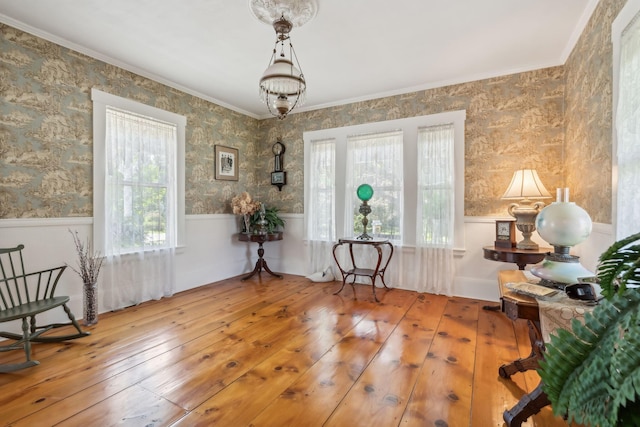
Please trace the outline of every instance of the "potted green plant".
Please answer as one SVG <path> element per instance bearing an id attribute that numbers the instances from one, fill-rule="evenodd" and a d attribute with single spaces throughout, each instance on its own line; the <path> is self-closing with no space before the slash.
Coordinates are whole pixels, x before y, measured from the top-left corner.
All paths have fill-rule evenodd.
<path id="1" fill-rule="evenodd" d="M 276 207 L 269 207 L 262 205 L 264 208 L 264 218 L 266 231 L 270 234 L 276 232 L 285 227 L 285 222 L 279 215 L 279 209 Z M 261 213 L 262 209 L 259 209 L 252 213 L 250 219 L 251 228 L 255 228 L 259 224 L 261 220 Z"/>
<path id="2" fill-rule="evenodd" d="M 640 426 L 640 287 L 640 232 L 615 243 L 600 256 L 597 271 L 597 278 L 605 298 L 590 314 L 585 315 L 585 325 L 574 319 L 571 330 L 558 330 L 546 347 L 545 357 L 540 363 L 539 373 L 543 382 L 543 389 L 552 403 L 553 410 L 556 415 L 567 416 L 569 422 L 574 421 L 585 425 L 605 427 L 614 426 Z"/>

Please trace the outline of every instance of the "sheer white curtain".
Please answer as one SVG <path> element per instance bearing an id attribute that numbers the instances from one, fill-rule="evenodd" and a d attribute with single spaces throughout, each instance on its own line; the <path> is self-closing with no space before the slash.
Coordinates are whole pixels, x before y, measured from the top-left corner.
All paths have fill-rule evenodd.
<path id="1" fill-rule="evenodd" d="M 455 195 L 454 176 L 454 125 L 450 124 L 421 128 L 418 132 L 418 179 L 416 235 L 416 268 L 418 291 L 440 294 L 452 295 L 454 272 L 453 247 L 454 235 L 454 199 Z"/>
<path id="2" fill-rule="evenodd" d="M 369 184 L 374 190 L 374 195 L 368 202 L 372 212 L 368 216 L 367 234 L 375 238 L 390 239 L 397 245 L 402 243 L 403 195 L 403 130 L 392 130 L 394 131 L 346 136 L 346 163 L 344 236 L 358 236 L 363 232 L 359 213 L 361 202 L 357 197 L 356 190 L 362 184 Z M 379 256 L 374 248 L 356 244 L 353 248 L 356 265 L 375 266 Z M 338 254 L 342 265 L 351 265 L 346 249 Z M 367 278 L 357 277 L 356 282 L 369 283 Z M 383 251 L 389 251 L 385 244 Z"/>
<path id="3" fill-rule="evenodd" d="M 334 263 L 331 250 L 336 238 L 335 186 L 336 148 L 335 138 L 311 141 L 309 158 L 311 166 L 309 170 L 308 182 L 310 183 L 306 215 L 306 239 L 309 253 L 307 259 L 307 271 L 311 273 L 323 271 Z"/>
<path id="4" fill-rule="evenodd" d="M 374 189 L 374 196 L 368 203 L 373 212 L 368 216 L 368 234 L 378 234 L 397 242 L 402 239 L 403 174 L 403 131 L 398 131 L 362 135 L 348 136 L 347 140 L 346 197 L 345 227 L 344 236 L 360 235 L 361 231 L 360 221 L 355 221 L 362 201 L 357 198 L 356 191 L 361 184 L 370 184 Z"/>
<path id="5" fill-rule="evenodd" d="M 616 120 L 617 142 L 617 201 L 616 238 L 621 239 L 640 231 L 640 199 L 637 192 L 640 187 L 640 15 L 636 15 L 623 32 L 621 39 L 620 59 L 619 92 Z"/>
<path id="6" fill-rule="evenodd" d="M 105 190 L 104 253 L 107 257 L 104 269 L 104 308 L 113 310 L 137 304 L 150 299 L 156 299 L 173 294 L 175 281 L 174 258 L 177 239 L 177 182 L 176 178 L 177 130 L 176 125 L 112 108 L 106 107 L 105 149 Z"/>
<path id="7" fill-rule="evenodd" d="M 312 248 L 313 256 L 308 258 L 311 272 L 320 271 L 332 259 L 331 248 L 337 238 L 357 236 L 362 232 L 356 188 L 365 182 L 373 187 L 375 193 L 369 203 L 372 209 L 369 219 L 368 233 L 374 237 L 391 239 L 394 247 L 393 257 L 385 274 L 385 281 L 389 286 L 423 292 L 453 293 L 453 248 L 464 248 L 464 126 L 466 115 L 464 110 L 431 115 L 304 132 L 305 177 L 305 227 L 308 246 Z M 373 266 L 377 261 L 377 251 L 355 245 L 354 250 L 358 266 Z M 431 140 L 435 141 L 430 149 L 436 156 L 423 152 L 418 156 L 418 135 L 420 131 L 423 144 Z M 344 267 L 352 264 L 344 244 L 337 256 Z M 450 210 L 437 211 L 423 199 L 431 201 L 435 199 Z M 322 198 L 318 185 L 319 175 L 325 178 L 322 189 L 332 196 Z M 446 185 L 442 183 L 434 168 L 447 176 Z M 429 240 L 425 237 L 426 229 L 424 223 L 429 225 Z M 422 180 L 423 188 L 418 189 L 418 179 Z M 444 124 L 452 124 L 443 128 L 437 127 Z M 357 278 L 366 282 L 367 278 Z"/>

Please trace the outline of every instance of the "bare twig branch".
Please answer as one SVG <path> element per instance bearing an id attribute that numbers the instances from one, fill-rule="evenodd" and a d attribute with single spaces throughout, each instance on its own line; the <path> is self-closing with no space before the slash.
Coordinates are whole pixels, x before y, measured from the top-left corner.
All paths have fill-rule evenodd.
<path id="1" fill-rule="evenodd" d="M 69 267 L 80 276 L 86 286 L 97 284 L 98 277 L 104 258 L 99 252 L 94 252 L 88 238 L 85 244 L 80 239 L 77 231 L 74 232 L 70 230 L 69 231 L 72 235 L 78 257 L 77 263 L 78 269 L 68 264 Z"/>

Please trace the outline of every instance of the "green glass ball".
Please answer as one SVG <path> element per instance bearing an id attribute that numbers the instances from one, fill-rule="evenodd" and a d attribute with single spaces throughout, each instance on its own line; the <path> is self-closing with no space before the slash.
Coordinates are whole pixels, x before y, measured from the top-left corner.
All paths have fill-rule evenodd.
<path id="1" fill-rule="evenodd" d="M 374 192 L 372 187 L 368 184 L 361 184 L 357 189 L 357 196 L 362 202 L 370 200 L 372 197 Z"/>

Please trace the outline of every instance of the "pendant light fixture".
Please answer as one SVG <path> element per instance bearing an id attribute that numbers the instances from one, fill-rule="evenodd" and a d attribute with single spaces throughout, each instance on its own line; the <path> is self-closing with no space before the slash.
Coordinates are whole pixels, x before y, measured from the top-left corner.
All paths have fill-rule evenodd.
<path id="1" fill-rule="evenodd" d="M 282 121 L 295 107 L 303 105 L 306 95 L 306 82 L 298 59 L 291 41 L 290 33 L 294 26 L 299 27 L 314 17 L 317 11 L 317 5 L 315 0 L 282 0 L 278 1 L 250 0 L 249 5 L 254 15 L 260 20 L 273 26 L 276 34 L 276 39 L 271 58 L 267 67 L 259 81 L 259 97 L 267 106 L 270 113 Z"/>
<path id="2" fill-rule="evenodd" d="M 277 37 L 269 65 L 260 79 L 259 88 L 260 99 L 266 104 L 271 114 L 282 120 L 295 107 L 304 103 L 306 92 L 306 82 L 289 35 L 293 25 L 283 15 L 272 24 Z M 288 42 L 288 49 L 287 49 L 284 42 Z"/>

